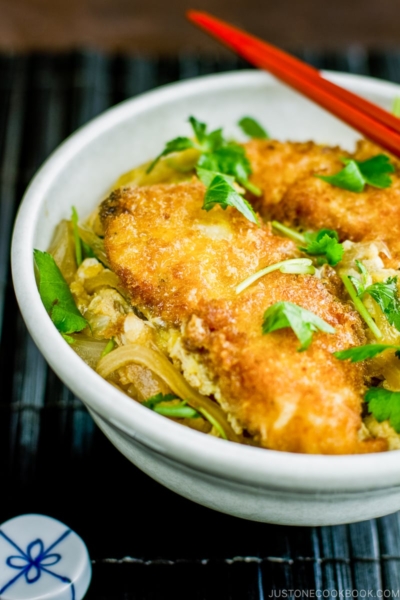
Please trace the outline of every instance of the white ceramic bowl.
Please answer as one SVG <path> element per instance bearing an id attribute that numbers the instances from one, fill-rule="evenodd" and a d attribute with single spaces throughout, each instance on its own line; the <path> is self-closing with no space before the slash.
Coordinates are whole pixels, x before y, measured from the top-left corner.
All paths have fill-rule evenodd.
<path id="1" fill-rule="evenodd" d="M 228 135 L 238 135 L 235 124 L 242 115 L 250 115 L 260 120 L 277 139 L 313 140 L 352 147 L 357 134 L 327 113 L 263 72 L 241 72 L 209 76 L 167 86 L 125 102 L 103 114 L 77 132 L 59 147 L 36 175 L 25 196 L 16 221 L 12 250 L 12 264 L 14 283 L 19 304 L 30 333 L 49 364 L 70 389 L 83 400 L 98 425 L 117 448 L 136 465 L 155 479 L 180 494 L 206 506 L 248 519 L 294 525 L 327 525 L 367 519 L 400 510 L 400 451 L 373 455 L 333 456 L 300 455 L 241 446 L 198 433 L 174 423 L 139 405 L 109 385 L 85 364 L 64 341 L 52 324 L 40 300 L 34 276 L 32 248 L 47 249 L 57 222 L 70 215 L 71 204 L 76 205 L 80 215 L 86 215 L 94 208 L 120 174 L 156 155 L 166 140 L 189 133 L 187 117 L 192 114 L 214 127 L 224 126 Z M 400 94 L 398 86 L 372 79 L 342 74 L 326 74 L 334 81 L 372 100 L 390 110 L 394 97 Z"/>

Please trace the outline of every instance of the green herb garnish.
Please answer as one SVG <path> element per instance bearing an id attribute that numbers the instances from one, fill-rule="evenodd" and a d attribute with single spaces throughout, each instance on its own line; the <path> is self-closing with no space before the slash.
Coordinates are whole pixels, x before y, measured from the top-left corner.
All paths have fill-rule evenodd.
<path id="1" fill-rule="evenodd" d="M 235 185 L 235 178 L 220 173 L 200 168 L 197 168 L 197 175 L 207 188 L 204 198 L 203 209 L 209 211 L 217 204 L 224 210 L 229 206 L 236 208 L 240 212 L 249 220 L 258 225 L 258 219 L 253 209 L 246 199 L 242 195 Z"/>
<path id="2" fill-rule="evenodd" d="M 344 251 L 343 246 L 339 241 L 339 237 L 336 231 L 328 229 L 322 229 L 314 233 L 307 232 L 303 234 L 296 231 L 276 221 L 272 221 L 273 228 L 294 241 L 302 244 L 299 248 L 301 251 L 312 256 L 316 256 L 320 257 L 318 260 L 319 264 L 327 263 L 332 266 L 336 266 L 342 259 Z"/>
<path id="3" fill-rule="evenodd" d="M 369 344 L 352 348 L 351 348 L 333 353 L 336 358 L 340 360 L 345 360 L 350 359 L 354 363 L 373 358 L 378 355 L 387 350 L 391 350 L 392 349 L 396 350 L 396 356 L 400 359 L 400 346 L 396 345 L 378 344 Z"/>
<path id="4" fill-rule="evenodd" d="M 303 245 L 307 243 L 307 240 L 304 234 L 300 233 L 295 230 L 284 225 L 277 221 L 272 221 L 271 223 L 272 227 L 281 233 L 285 236 L 291 239 L 295 242 L 301 243 Z"/>
<path id="5" fill-rule="evenodd" d="M 73 232 L 75 245 L 75 249 L 76 261 L 79 268 L 83 260 L 82 253 L 82 247 L 81 240 L 79 235 L 78 226 L 78 220 L 79 222 L 78 214 L 76 208 L 72 205 L 72 210 L 71 219 L 73 227 Z"/>
<path id="6" fill-rule="evenodd" d="M 206 409 L 200 407 L 198 411 L 187 405 L 186 400 L 170 406 L 160 406 L 161 403 L 166 403 L 180 399 L 174 394 L 169 394 L 163 395 L 162 393 L 158 393 L 141 404 L 164 416 L 178 418 L 196 418 L 203 416 L 218 432 L 223 439 L 228 439 L 226 434 L 222 427 Z"/>
<path id="7" fill-rule="evenodd" d="M 208 133 L 206 124 L 199 121 L 193 117 L 189 117 L 189 121 L 192 127 L 195 139 L 180 137 L 168 142 L 163 150 L 150 165 L 146 172 L 151 171 L 162 157 L 191 148 L 199 151 L 199 157 L 196 164 L 198 174 L 204 184 L 206 177 L 199 174 L 208 171 L 213 174 L 207 178 L 207 197 L 202 208 L 209 210 L 218 203 L 224 208 L 232 205 L 253 222 L 257 223 L 255 213 L 248 203 L 242 197 L 242 193 L 232 184 L 235 182 L 255 195 L 260 195 L 261 191 L 248 180 L 251 173 L 250 163 L 242 146 L 234 142 L 226 140 L 223 136 L 221 128 Z"/>
<path id="8" fill-rule="evenodd" d="M 34 250 L 34 258 L 39 274 L 39 291 L 42 301 L 54 324 L 59 331 L 63 334 L 68 334 L 80 331 L 87 326 L 87 321 L 82 316 L 75 304 L 73 297 L 69 288 L 53 258 L 49 253 L 38 250 Z"/>
<path id="9" fill-rule="evenodd" d="M 153 410 L 159 414 L 169 417 L 178 418 L 197 418 L 201 415 L 194 409 L 188 406 L 186 402 L 181 402 L 181 403 L 169 406 L 155 406 Z"/>
<path id="10" fill-rule="evenodd" d="M 101 357 L 103 357 L 110 353 L 115 347 L 116 345 L 114 338 L 111 338 L 108 342 L 101 354 Z"/>
<path id="11" fill-rule="evenodd" d="M 390 324 L 400 331 L 400 300 L 398 294 L 397 277 L 390 277 L 384 282 L 379 282 L 366 286 L 367 277 L 368 273 L 365 267 L 360 261 L 355 261 L 362 277 L 358 278 L 353 276 L 349 276 L 353 284 L 357 291 L 357 296 L 361 297 L 366 294 L 369 294 L 379 306 Z"/>
<path id="12" fill-rule="evenodd" d="M 245 153 L 245 149 L 234 142 L 229 142 L 223 146 L 211 152 L 201 154 L 197 163 L 197 167 L 217 172 L 234 177 L 237 182 L 255 195 L 260 195 L 260 190 L 250 182 L 248 178 L 251 173 L 251 168 L 250 163 Z"/>
<path id="13" fill-rule="evenodd" d="M 400 433 L 400 392 L 394 392 L 383 388 L 377 387 L 375 388 L 370 388 L 366 393 L 365 400 L 368 404 L 369 411 L 379 423 L 388 419 L 390 424 L 397 433 Z"/>
<path id="14" fill-rule="evenodd" d="M 83 254 L 85 258 L 97 258 L 92 249 L 89 245 L 82 240 L 79 234 L 79 229 L 78 225 L 79 221 L 79 217 L 76 208 L 73 206 L 71 210 L 72 211 L 71 218 L 71 223 L 72 221 L 74 239 L 76 260 L 78 267 L 82 264 L 83 260 Z"/>
<path id="15" fill-rule="evenodd" d="M 300 250 L 310 255 L 315 256 L 323 257 L 320 261 L 326 262 L 332 266 L 336 266 L 341 261 L 344 252 L 343 245 L 339 241 L 339 237 L 336 231 L 327 229 L 322 229 L 315 233 L 306 233 L 304 237 L 306 238 L 307 244 L 306 246 L 300 248 Z"/>
<path id="16" fill-rule="evenodd" d="M 158 404 L 164 402 L 169 402 L 175 400 L 179 400 L 179 397 L 174 394 L 165 394 L 159 393 L 149 398 L 145 401 L 142 404 L 142 405 L 152 409 Z"/>
<path id="17" fill-rule="evenodd" d="M 262 326 L 262 333 L 265 334 L 284 328 L 291 327 L 301 344 L 297 351 L 302 351 L 307 349 L 311 343 L 313 335 L 317 330 L 327 333 L 335 333 L 335 329 L 325 321 L 312 312 L 305 309 L 291 302 L 278 302 L 268 308 L 264 315 L 264 320 Z"/>
<path id="18" fill-rule="evenodd" d="M 400 301 L 398 296 L 397 277 L 390 277 L 384 282 L 374 283 L 366 288 L 364 293 L 368 293 L 378 304 L 385 315 L 389 323 L 399 331 L 400 331 Z"/>
<path id="19" fill-rule="evenodd" d="M 355 278 L 351 278 L 351 276 L 344 275 L 340 275 L 342 281 L 349 295 L 352 300 L 355 307 L 376 338 L 379 339 L 382 337 L 382 334 L 372 317 L 368 311 L 365 307 L 359 296 L 358 292 L 355 288 L 352 282 Z"/>
<path id="20" fill-rule="evenodd" d="M 269 266 L 253 274 L 240 283 L 236 288 L 236 294 L 240 293 L 259 279 L 265 275 L 277 270 L 279 270 L 283 273 L 290 274 L 315 274 L 315 269 L 312 265 L 312 260 L 305 258 L 295 258 L 279 262 Z"/>
<path id="21" fill-rule="evenodd" d="M 251 117 L 245 116 L 238 123 L 238 124 L 244 133 L 251 138 L 256 139 L 269 139 L 269 135 L 265 130 L 255 119 Z"/>
<path id="22" fill-rule="evenodd" d="M 198 418 L 200 415 L 196 410 L 187 405 L 186 401 L 164 406 L 160 406 L 161 403 L 169 403 L 180 399 L 175 394 L 166 394 L 158 393 L 141 404 L 151 409 L 159 414 L 169 417 L 180 418 Z"/>
<path id="23" fill-rule="evenodd" d="M 364 161 L 358 161 L 346 158 L 340 159 L 346 166 L 339 172 L 330 176 L 317 175 L 315 176 L 335 186 L 349 191 L 358 193 L 362 192 L 367 184 L 379 188 L 387 188 L 391 186 L 392 181 L 388 174 L 393 173 L 395 169 L 388 156 L 381 154 Z"/>
<path id="24" fill-rule="evenodd" d="M 190 138 L 182 137 L 178 137 L 174 139 L 167 142 L 165 147 L 163 151 L 155 158 L 148 168 L 146 172 L 149 173 L 152 171 L 161 158 L 170 154 L 183 151 L 192 148 L 196 147 L 194 142 Z"/>

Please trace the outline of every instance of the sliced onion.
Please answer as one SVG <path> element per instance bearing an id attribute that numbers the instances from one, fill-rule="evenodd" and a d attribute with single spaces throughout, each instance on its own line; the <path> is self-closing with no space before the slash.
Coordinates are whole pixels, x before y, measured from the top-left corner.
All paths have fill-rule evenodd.
<path id="1" fill-rule="evenodd" d="M 104 270 L 96 276 L 86 279 L 84 283 L 86 291 L 91 295 L 98 287 L 108 286 L 117 289 L 121 288 L 121 283 L 117 275 L 113 272 L 109 270 Z"/>
<path id="2" fill-rule="evenodd" d="M 109 340 L 97 340 L 86 335 L 77 333 L 79 334 L 71 334 L 71 338 L 74 340 L 70 347 L 90 366 L 95 369 L 101 357 L 102 353 L 106 347 Z"/>
<path id="3" fill-rule="evenodd" d="M 57 226 L 51 243 L 48 251 L 53 257 L 63 276 L 67 283 L 71 283 L 77 270 L 75 251 L 75 247 L 71 223 L 70 221 L 62 220 Z"/>
<path id="4" fill-rule="evenodd" d="M 233 441 L 240 442 L 239 438 L 233 430 L 221 408 L 217 404 L 207 397 L 202 395 L 192 388 L 164 355 L 156 351 L 146 347 L 134 344 L 120 347 L 102 358 L 97 365 L 97 372 L 105 379 L 113 372 L 132 363 L 138 364 L 147 368 L 154 372 L 158 377 L 164 381 L 175 394 L 183 400 L 186 400 L 190 406 L 202 413 L 206 412 L 217 422 L 229 440 Z"/>

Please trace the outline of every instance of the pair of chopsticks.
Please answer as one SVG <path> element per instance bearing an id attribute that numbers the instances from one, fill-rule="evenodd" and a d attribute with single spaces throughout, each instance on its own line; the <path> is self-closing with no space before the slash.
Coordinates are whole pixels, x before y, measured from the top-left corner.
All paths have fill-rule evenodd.
<path id="1" fill-rule="evenodd" d="M 191 10 L 186 14 L 189 20 L 203 29 L 252 64 L 268 71 L 342 120 L 371 140 L 400 158 L 400 119 L 376 105 L 325 79 L 318 70 L 268 43 L 206 13 Z"/>

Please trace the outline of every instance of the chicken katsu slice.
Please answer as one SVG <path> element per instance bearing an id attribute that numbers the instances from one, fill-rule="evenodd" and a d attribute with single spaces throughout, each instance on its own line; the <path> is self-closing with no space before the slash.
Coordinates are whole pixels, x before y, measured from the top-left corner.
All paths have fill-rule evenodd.
<path id="1" fill-rule="evenodd" d="M 291 241 L 272 234 L 268 226 L 256 227 L 232 207 L 225 210 L 216 205 L 210 213 L 202 210 L 205 188 L 198 180 L 183 183 L 117 190 L 102 204 L 100 212 L 105 232 L 105 247 L 113 269 L 121 279 L 134 305 L 148 317 L 159 331 L 162 346 L 190 383 L 203 393 L 214 396 L 227 413 L 237 431 L 246 430 L 264 447 L 295 452 L 337 454 L 380 451 L 387 449 L 385 440 L 364 437 L 361 415 L 364 374 L 362 365 L 335 360 L 332 352 L 364 343 L 365 335 L 358 315 L 336 295 L 339 286 L 334 275 L 320 279 L 314 276 L 270 273 L 237 296 L 234 288 L 252 273 L 271 264 L 297 256 L 299 252 Z M 299 342 L 290 328 L 262 336 L 263 314 L 268 307 L 279 301 L 290 301 L 314 312 L 335 328 L 336 334 L 315 333 L 310 349 L 298 353 Z"/>
<path id="2" fill-rule="evenodd" d="M 331 175 L 340 171 L 344 165 L 337 160 L 342 156 L 349 156 L 338 148 L 327 149 L 314 144 L 278 143 L 271 143 L 272 150 L 266 142 L 253 141 L 245 147 L 253 167 L 253 182 L 262 189 L 262 198 L 253 202 L 264 218 L 278 220 L 287 225 L 315 230 L 322 228 L 328 228 L 337 230 L 341 239 L 346 239 L 357 242 L 383 241 L 392 255 L 383 259 L 387 267 L 398 268 L 400 265 L 400 176 L 399 163 L 391 157 L 396 170 L 392 177 L 392 185 L 384 190 L 367 185 L 363 193 L 351 192 L 334 186 L 316 177 L 316 174 Z M 359 142 L 353 158 L 363 161 L 385 151 L 364 140 Z M 284 181 L 284 185 L 275 182 L 280 178 Z M 291 165 L 285 165 L 286 161 L 290 161 Z"/>
<path id="3" fill-rule="evenodd" d="M 260 198 L 253 198 L 252 202 L 263 217 L 269 218 L 269 213 L 272 206 L 280 202 L 290 187 L 300 179 L 314 173 L 329 174 L 341 169 L 343 165 L 339 159 L 344 156 L 349 157 L 348 153 L 338 147 L 331 147 L 317 144 L 313 142 L 283 142 L 272 140 L 254 139 L 245 144 L 246 155 L 250 161 L 253 173 L 251 179 L 254 184 L 261 189 L 262 194 Z"/>

